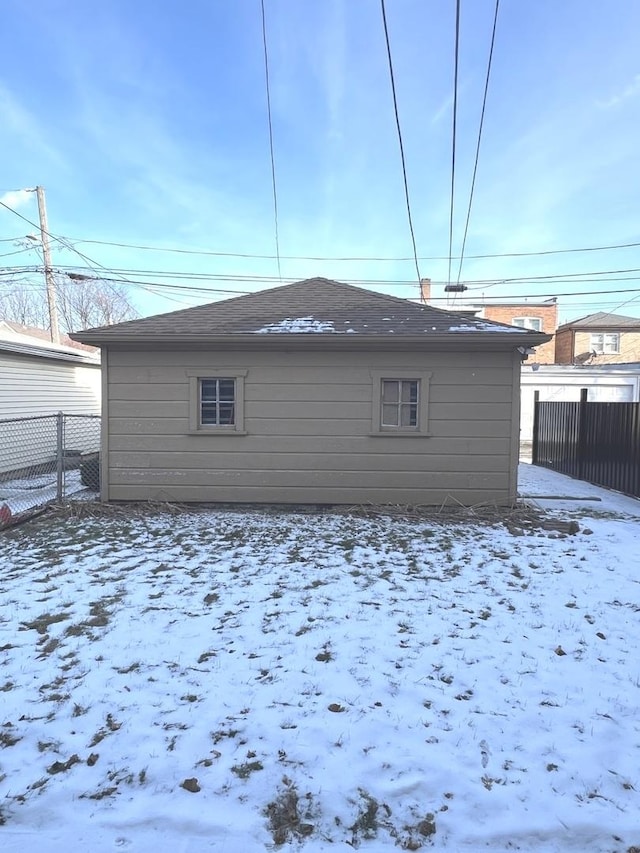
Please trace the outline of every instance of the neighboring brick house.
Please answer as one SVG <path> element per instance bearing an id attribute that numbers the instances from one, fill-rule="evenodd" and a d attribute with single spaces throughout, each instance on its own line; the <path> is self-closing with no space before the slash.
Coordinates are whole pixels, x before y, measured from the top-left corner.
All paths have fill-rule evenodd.
<path id="1" fill-rule="evenodd" d="M 492 321 L 521 327 L 551 335 L 555 334 L 557 328 L 558 308 L 556 300 L 539 303 L 502 303 L 483 305 L 477 315 Z M 554 364 L 555 352 L 554 339 L 536 347 L 534 353 L 527 358 L 527 364 Z"/>
<path id="2" fill-rule="evenodd" d="M 559 364 L 596 364 L 640 362 L 640 318 L 602 312 L 598 312 L 563 325 L 558 328 L 555 339 L 555 361 Z"/>
<path id="3" fill-rule="evenodd" d="M 467 297 L 461 297 L 452 304 L 451 299 L 431 297 L 431 279 L 421 279 L 421 302 L 444 309 L 467 313 L 473 316 L 504 324 L 517 326 L 549 335 L 555 335 L 558 321 L 558 306 L 555 298 L 541 302 L 509 302 L 488 304 L 484 301 L 472 301 Z M 555 345 L 553 339 L 536 347 L 535 352 L 528 355 L 527 364 L 553 364 L 555 359 Z"/>

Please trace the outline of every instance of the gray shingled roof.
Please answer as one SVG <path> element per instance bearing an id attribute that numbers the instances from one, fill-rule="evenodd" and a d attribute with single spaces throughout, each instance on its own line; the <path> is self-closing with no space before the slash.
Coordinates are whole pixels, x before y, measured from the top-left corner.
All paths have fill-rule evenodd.
<path id="1" fill-rule="evenodd" d="M 595 328 L 600 329 L 611 328 L 615 329 L 628 328 L 640 328 L 640 318 L 603 312 L 598 312 L 562 325 L 558 329 L 570 329 Z"/>
<path id="2" fill-rule="evenodd" d="M 88 343 L 161 340 L 165 342 L 209 338 L 222 339 L 235 337 L 283 335 L 298 337 L 311 334 L 325 336 L 345 335 L 351 337 L 407 337 L 477 335 L 481 332 L 510 334 L 518 346 L 522 337 L 524 345 L 530 345 L 533 337 L 536 345 L 549 337 L 513 327 L 439 309 L 322 278 L 314 278 L 242 296 L 182 310 L 118 324 L 74 333 L 72 338 Z"/>

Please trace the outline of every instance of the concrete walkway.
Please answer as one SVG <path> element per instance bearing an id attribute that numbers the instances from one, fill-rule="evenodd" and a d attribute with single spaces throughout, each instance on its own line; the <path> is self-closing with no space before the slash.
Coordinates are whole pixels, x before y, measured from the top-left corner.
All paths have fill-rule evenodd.
<path id="1" fill-rule="evenodd" d="M 640 500 L 629 496 L 575 479 L 548 469 L 521 462 L 518 471 L 518 492 L 521 497 L 533 498 L 536 505 L 548 510 L 576 510 L 600 513 L 607 512 L 640 518 Z M 535 496 L 564 496 L 572 500 L 564 500 L 536 498 Z"/>

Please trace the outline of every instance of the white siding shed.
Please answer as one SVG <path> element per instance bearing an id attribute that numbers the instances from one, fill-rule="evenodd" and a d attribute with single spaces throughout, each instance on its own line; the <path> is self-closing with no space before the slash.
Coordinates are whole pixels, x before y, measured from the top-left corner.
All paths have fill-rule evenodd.
<path id="1" fill-rule="evenodd" d="M 51 416 L 61 411 L 66 414 L 99 415 L 101 407 L 101 381 L 100 360 L 97 355 L 70 347 L 59 346 L 12 332 L 7 325 L 0 323 L 0 474 L 51 461 L 52 449 L 56 447 L 55 420 Z"/>

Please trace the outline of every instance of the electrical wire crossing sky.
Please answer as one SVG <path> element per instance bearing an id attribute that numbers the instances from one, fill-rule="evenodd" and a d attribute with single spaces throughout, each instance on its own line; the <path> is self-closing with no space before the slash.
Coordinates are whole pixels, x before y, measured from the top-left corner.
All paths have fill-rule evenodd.
<path id="1" fill-rule="evenodd" d="M 464 283 L 470 296 L 490 300 L 558 298 L 561 322 L 603 309 L 640 317 L 640 160 L 635 152 L 640 123 L 640 77 L 637 60 L 640 7 L 634 0 L 589 5 L 589 15 L 580 0 L 536 2 L 385 0 L 365 4 L 341 0 L 242 0 L 234 5 L 193 0 L 188 16 L 172 5 L 121 0 L 89 6 L 70 0 L 39 4 L 5 0 L 0 11 L 5 69 L 0 84 L 0 145 L 3 152 L 3 185 L 0 189 L 0 286 L 43 287 L 38 241 L 24 239 L 38 230 L 34 186 L 45 186 L 54 274 L 68 284 L 68 272 L 122 283 L 143 316 L 318 275 L 356 283 L 399 296 L 419 298 L 418 278 L 430 277 L 437 297 L 449 281 Z"/>

